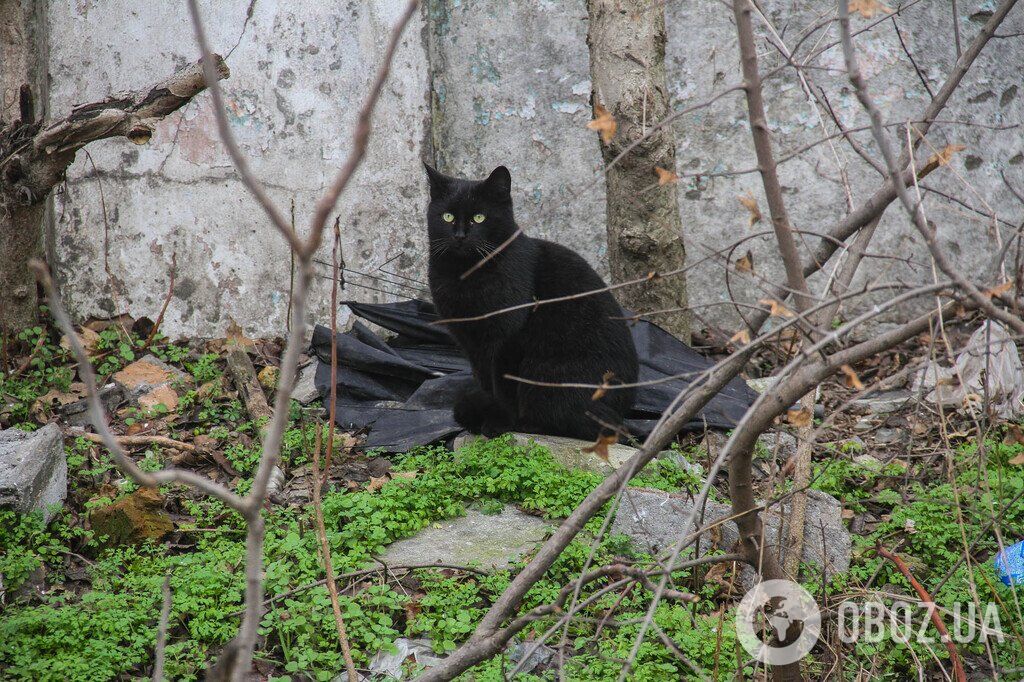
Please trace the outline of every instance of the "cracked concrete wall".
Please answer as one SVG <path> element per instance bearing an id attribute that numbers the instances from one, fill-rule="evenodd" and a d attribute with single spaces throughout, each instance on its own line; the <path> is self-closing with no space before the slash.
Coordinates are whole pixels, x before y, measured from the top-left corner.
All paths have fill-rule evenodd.
<path id="1" fill-rule="evenodd" d="M 122 139 L 101 141 L 79 155 L 69 172 L 66 189 L 55 197 L 53 248 L 67 300 L 80 317 L 125 311 L 155 317 L 166 294 L 172 253 L 178 259 L 177 285 L 164 322 L 168 335 L 218 335 L 234 321 L 250 334 L 280 334 L 285 327 L 291 263 L 287 247 L 240 182 L 218 139 L 209 95 L 205 93 L 161 123 L 149 145 L 137 147 Z M 313 2 L 275 3 L 252 0 L 201 2 L 212 47 L 226 57 L 233 75 L 222 83 L 234 132 L 256 175 L 268 185 L 271 197 L 287 212 L 294 200 L 297 229 L 305 233 L 315 200 L 345 160 L 360 103 L 381 61 L 388 33 L 404 7 L 394 0 L 325 5 Z M 425 231 L 421 225 L 426 183 L 419 166 L 428 130 L 427 66 L 422 17 L 415 17 L 405 33 L 377 111 L 368 156 L 339 205 L 345 254 L 352 268 L 375 267 L 396 256 L 390 267 L 421 271 Z M 49 9 L 51 113 L 103 97 L 108 92 L 146 86 L 198 57 L 185 2 L 139 4 L 127 0 L 52 2 Z M 330 282 L 322 277 L 312 295 L 310 319 L 324 321 L 329 311 Z M 364 297 L 374 292 L 351 286 L 345 294 Z M 330 262 L 330 246 L 325 244 L 321 259 Z"/>
<path id="2" fill-rule="evenodd" d="M 428 199 L 419 160 L 432 158 L 444 171 L 480 177 L 499 163 L 512 169 L 518 217 L 528 233 L 572 245 L 606 274 L 603 182 L 597 136 L 587 129 L 590 90 L 585 0 L 429 0 L 407 31 L 377 115 L 369 158 L 340 206 L 347 266 L 391 281 L 384 283 L 350 272 L 345 297 L 388 301 L 424 276 L 422 211 Z M 136 315 L 155 315 L 166 292 L 170 255 L 177 253 L 180 279 L 164 325 L 171 335 L 221 334 L 233 319 L 251 334 L 279 334 L 284 327 L 289 269 L 288 251 L 239 183 L 219 143 L 205 94 L 161 125 L 149 146 L 135 147 L 123 140 L 101 141 L 76 161 L 56 202 L 53 250 L 67 296 L 80 317 L 126 310 Z M 376 0 L 327 9 L 303 0 L 285 6 L 260 0 L 203 3 L 214 48 L 228 55 L 233 77 L 224 82 L 233 127 L 255 170 L 285 207 L 294 198 L 299 229 L 304 229 L 315 198 L 343 160 L 356 110 L 382 54 L 386 34 L 402 8 L 402 0 Z M 1020 74 L 1024 45 L 1019 38 L 993 40 L 971 71 L 928 140 L 935 146 L 963 143 L 967 148 L 925 182 L 926 209 L 958 266 L 979 277 L 1020 220 L 1021 209 L 999 175 L 1024 188 L 1024 144 L 1019 131 L 991 128 L 1021 123 Z M 49 4 L 51 111 L 149 83 L 196 56 L 183 3 L 78 2 Z M 766 211 L 757 174 L 725 175 L 755 165 L 741 92 L 735 92 L 675 122 L 680 201 L 691 263 L 745 235 L 768 228 L 763 221 L 751 229 L 737 196 L 751 191 Z M 668 81 L 676 111 L 699 103 L 739 81 L 738 58 L 730 10 L 714 3 L 670 2 L 667 6 Z M 845 145 L 819 145 L 779 170 L 797 229 L 824 230 L 877 186 L 878 174 Z M 888 121 L 899 122 L 923 110 L 929 95 L 903 52 L 890 20 L 856 38 L 873 93 Z M 955 60 L 949 4 L 909 2 L 895 22 L 933 92 Z M 887 257 L 866 263 L 863 279 L 925 282 L 932 277 L 923 245 L 896 205 L 888 210 L 871 251 Z M 778 156 L 822 137 L 821 123 L 791 69 L 766 84 L 769 120 Z M 809 0 L 767 0 L 765 14 L 791 49 L 807 27 L 821 25 L 800 47 L 802 55 L 837 40 L 837 27 L 822 22 L 824 7 Z M 731 330 L 736 324 L 721 264 L 704 263 L 689 272 L 690 299 L 702 320 Z M 846 82 L 838 46 L 822 52 L 809 72 L 848 126 L 867 122 Z M 960 2 L 959 25 L 965 47 L 993 9 L 991 0 Z M 758 275 L 775 282 L 782 274 L 769 237 L 749 241 Z M 729 285 L 741 302 L 762 298 L 757 279 L 733 274 Z M 319 280 L 310 319 L 326 320 L 329 281 Z M 765 72 L 783 61 L 763 39 L 758 44 Z M 1024 10 L 1016 8 L 1001 32 L 1024 31 Z M 873 151 L 868 132 L 856 136 Z M 955 194 L 966 206 L 942 197 Z M 855 30 L 869 22 L 855 17 Z"/>

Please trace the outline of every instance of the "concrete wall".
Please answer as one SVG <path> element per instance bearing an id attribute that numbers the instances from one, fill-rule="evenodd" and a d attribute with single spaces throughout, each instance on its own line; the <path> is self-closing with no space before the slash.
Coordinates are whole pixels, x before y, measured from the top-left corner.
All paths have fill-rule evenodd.
<path id="1" fill-rule="evenodd" d="M 597 136 L 584 128 L 590 116 L 586 8 L 584 0 L 430 0 L 407 30 L 377 114 L 369 157 L 340 205 L 347 266 L 404 286 L 349 273 L 345 297 L 385 301 L 421 286 L 380 269 L 422 281 L 425 269 L 423 212 L 428 196 L 419 161 L 430 158 L 447 172 L 481 176 L 500 163 L 512 169 L 518 218 L 528 232 L 574 246 L 605 274 L 603 185 Z M 170 259 L 176 253 L 179 278 L 164 326 L 173 335 L 216 335 L 234 321 L 251 334 L 279 334 L 284 326 L 290 266 L 287 250 L 238 181 L 218 141 L 207 95 L 165 120 L 148 146 L 136 147 L 121 139 L 97 143 L 78 157 L 55 204 L 51 250 L 68 299 L 81 317 L 126 310 L 135 315 L 155 315 L 166 292 Z M 404 4 L 401 0 L 370 0 L 346 5 L 258 0 L 203 2 L 213 46 L 226 57 L 233 74 L 224 84 L 233 128 L 254 169 L 285 208 L 294 200 L 298 227 L 304 230 L 313 202 L 345 157 L 355 113 L 381 56 L 386 35 Z M 52 113 L 120 89 L 142 87 L 197 56 L 183 2 L 137 4 L 126 0 L 82 0 L 48 4 Z M 970 273 L 981 274 L 1024 210 L 1005 187 L 998 171 L 1024 189 L 1024 143 L 1019 131 L 952 123 L 937 125 L 929 141 L 967 145 L 948 168 L 932 174 L 928 186 L 963 199 L 967 207 L 929 193 L 925 207 L 958 264 Z M 679 191 L 691 262 L 765 225 L 748 228 L 746 211 L 735 197 L 750 191 L 765 208 L 757 174 L 713 175 L 754 166 L 742 95 L 737 92 L 677 121 Z M 669 84 L 677 111 L 739 82 L 736 43 L 729 10 L 719 4 L 674 1 L 667 4 Z M 780 168 L 795 226 L 810 231 L 824 230 L 875 187 L 879 176 L 846 145 L 821 145 Z M 1013 38 L 992 41 L 942 118 L 997 126 L 1021 123 L 1020 64 L 1024 62 L 1024 41 Z M 922 111 L 929 98 L 888 21 L 857 38 L 863 68 L 888 121 L 901 121 Z M 897 18 L 904 39 L 933 91 L 955 60 L 949 3 L 917 2 Z M 779 155 L 822 137 L 822 124 L 791 69 L 767 84 L 769 117 Z M 922 281 L 932 277 L 919 239 L 895 207 L 888 212 L 872 251 L 905 259 L 869 262 L 868 278 Z M 734 328 L 721 265 L 708 263 L 690 273 L 691 301 L 708 323 Z M 811 72 L 848 126 L 867 123 L 843 77 L 838 47 L 822 52 Z M 792 49 L 804 29 L 817 23 L 826 6 L 809 0 L 765 2 L 767 15 Z M 966 46 L 992 9 L 992 2 L 960 2 L 959 26 Z M 776 280 L 781 271 L 767 237 L 751 241 L 757 274 Z M 330 281 L 322 279 L 314 298 L 311 319 L 326 320 Z M 733 291 L 744 301 L 761 297 L 757 280 L 732 278 Z M 802 54 L 836 40 L 837 29 L 827 26 L 807 39 Z M 1024 10 L 1016 8 L 1002 32 L 1024 31 Z M 776 50 L 761 42 L 764 69 L 780 64 Z"/>

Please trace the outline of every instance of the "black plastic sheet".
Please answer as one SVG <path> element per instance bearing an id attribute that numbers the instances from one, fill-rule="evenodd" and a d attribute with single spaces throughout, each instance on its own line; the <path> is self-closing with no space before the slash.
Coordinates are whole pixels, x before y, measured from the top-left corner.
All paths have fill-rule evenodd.
<path id="1" fill-rule="evenodd" d="M 410 300 L 385 304 L 346 303 L 356 315 L 398 335 L 385 342 L 358 319 L 349 331 L 337 335 L 338 362 L 336 422 L 346 428 L 368 430 L 366 446 L 396 452 L 449 439 L 462 430 L 453 419 L 451 407 L 456 396 L 473 382 L 469 364 L 445 328 L 432 323 L 439 318 L 430 302 Z M 696 377 L 713 363 L 654 324 L 642 320 L 630 326 L 640 360 L 640 383 L 674 377 Z M 685 428 L 692 431 L 733 429 L 757 395 L 738 377 L 721 389 Z M 635 406 L 626 424 L 631 434 L 639 439 L 646 437 L 670 402 L 690 383 L 690 378 L 674 378 L 638 388 Z M 318 360 L 315 385 L 327 404 L 330 393 L 331 330 L 317 324 L 312 339 L 312 349 Z"/>

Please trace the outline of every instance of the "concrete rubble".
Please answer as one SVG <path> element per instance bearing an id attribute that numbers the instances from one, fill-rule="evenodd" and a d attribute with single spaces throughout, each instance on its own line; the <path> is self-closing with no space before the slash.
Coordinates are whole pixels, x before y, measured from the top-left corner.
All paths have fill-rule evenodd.
<path id="1" fill-rule="evenodd" d="M 63 434 L 57 424 L 51 423 L 33 432 L 10 429 L 0 431 L 0 508 L 10 508 L 22 513 L 40 510 L 47 522 L 55 509 L 62 505 L 67 495 L 67 464 L 65 455 Z"/>

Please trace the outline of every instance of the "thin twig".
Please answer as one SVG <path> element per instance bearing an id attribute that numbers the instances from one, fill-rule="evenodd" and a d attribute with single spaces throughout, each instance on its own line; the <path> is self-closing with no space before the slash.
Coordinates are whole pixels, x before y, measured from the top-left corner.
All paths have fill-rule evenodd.
<path id="1" fill-rule="evenodd" d="M 165 650 L 168 636 L 169 621 L 172 602 L 172 596 L 170 586 L 171 573 L 167 572 L 162 585 L 162 604 L 157 633 L 157 637 L 154 656 L 154 666 L 152 676 L 153 682 L 162 682 L 164 677 Z"/>
<path id="2" fill-rule="evenodd" d="M 930 618 L 949 654 L 952 662 L 956 682 L 966 682 L 966 676 L 956 648 L 937 610 L 934 606 L 934 601 L 925 589 L 914 577 L 906 563 L 896 554 L 879 545 L 875 548 L 879 554 L 892 562 L 903 576 L 908 580 L 920 599 L 923 603 L 933 605 L 929 608 Z"/>

